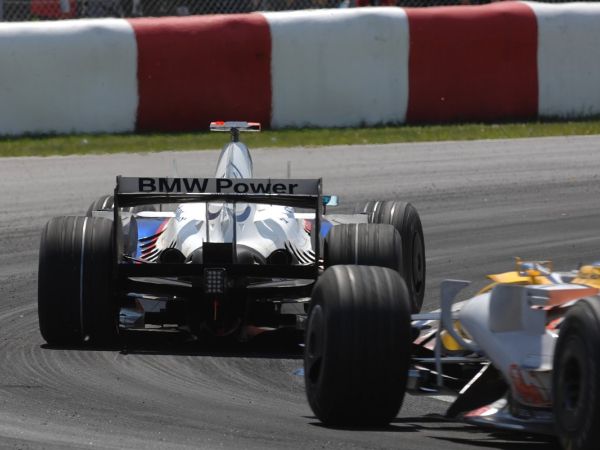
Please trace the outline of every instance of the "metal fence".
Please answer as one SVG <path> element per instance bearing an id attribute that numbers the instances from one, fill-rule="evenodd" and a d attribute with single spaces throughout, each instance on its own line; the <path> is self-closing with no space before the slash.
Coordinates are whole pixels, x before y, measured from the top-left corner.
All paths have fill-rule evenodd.
<path id="1" fill-rule="evenodd" d="M 95 17 L 108 17 L 181 16 L 187 15 L 243 13 L 258 11 L 274 11 L 325 8 L 337 8 L 373 5 L 390 6 L 419 7 L 466 4 L 484 4 L 494 0 L 0 0 L 0 21 L 25 21 L 65 19 Z M 550 3 L 560 3 L 566 0 L 545 0 Z"/>

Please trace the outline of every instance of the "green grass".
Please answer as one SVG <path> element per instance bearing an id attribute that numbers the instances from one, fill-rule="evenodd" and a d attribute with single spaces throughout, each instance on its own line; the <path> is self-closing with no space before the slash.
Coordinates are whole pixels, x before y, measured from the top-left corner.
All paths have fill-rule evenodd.
<path id="1" fill-rule="evenodd" d="M 334 129 L 314 129 L 267 131 L 244 134 L 242 139 L 251 147 L 287 147 L 300 146 L 311 147 L 329 145 L 358 144 L 373 144 L 436 141 L 516 138 L 550 136 L 587 135 L 600 134 L 600 119 L 583 121 L 531 122 L 521 123 L 437 125 Z M 198 133 L 89 135 L 45 136 L 10 138 L 0 138 L 0 156 L 38 156 L 132 152 L 150 152 L 176 150 L 190 150 L 219 149 L 228 137 L 225 133 L 196 132 Z"/>

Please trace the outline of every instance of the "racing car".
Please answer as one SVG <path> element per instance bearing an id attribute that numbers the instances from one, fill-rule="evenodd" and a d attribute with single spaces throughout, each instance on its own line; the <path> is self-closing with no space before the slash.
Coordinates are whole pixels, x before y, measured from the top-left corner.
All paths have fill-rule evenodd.
<path id="1" fill-rule="evenodd" d="M 123 329 L 184 331 L 196 337 L 228 336 L 243 341 L 265 331 L 286 327 L 303 330 L 313 286 L 328 267 L 339 264 L 366 264 L 387 268 L 407 280 L 411 312 L 419 312 L 423 299 L 425 280 L 425 261 L 423 231 L 418 213 L 411 204 L 397 201 L 371 201 L 355 214 L 329 214 L 327 210 L 337 204 L 337 196 L 322 195 L 322 179 L 253 179 L 253 162 L 247 146 L 240 141 L 240 132 L 260 131 L 260 124 L 249 122 L 212 122 L 210 130 L 230 133 L 231 139 L 221 150 L 214 178 L 117 177 L 114 194 L 101 197 L 90 205 L 85 216 L 51 218 L 43 231 L 40 246 L 38 304 L 40 332 L 50 345 L 115 345 Z"/>
<path id="2" fill-rule="evenodd" d="M 398 415 L 406 392 L 416 395 L 449 396 L 454 399 L 445 415 L 481 426 L 556 436 L 565 449 L 596 449 L 600 435 L 600 264 L 584 266 L 577 271 L 554 272 L 548 261 L 517 261 L 517 270 L 490 276 L 492 282 L 470 299 L 456 302 L 457 295 L 470 282 L 458 280 L 446 280 L 441 283 L 441 308 L 435 312 L 411 314 L 409 294 L 401 275 L 386 268 L 377 268 L 381 277 L 388 276 L 390 288 L 370 290 L 352 277 L 370 267 L 338 266 L 328 269 L 315 285 L 307 324 L 304 368 L 307 397 L 313 412 L 324 424 L 342 426 L 387 424 Z"/>

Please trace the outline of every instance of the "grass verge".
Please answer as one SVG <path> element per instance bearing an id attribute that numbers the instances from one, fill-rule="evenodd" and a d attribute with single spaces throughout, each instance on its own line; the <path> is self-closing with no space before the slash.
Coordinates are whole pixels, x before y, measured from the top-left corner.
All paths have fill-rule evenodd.
<path id="1" fill-rule="evenodd" d="M 309 147 L 330 145 L 373 144 L 460 140 L 496 139 L 553 136 L 586 135 L 600 134 L 600 119 L 582 121 L 532 122 L 521 123 L 481 124 L 427 125 L 420 126 L 410 125 L 390 127 L 334 129 L 312 129 L 267 131 L 245 134 L 242 139 L 251 147 L 287 147 L 302 146 Z M 150 152 L 176 150 L 190 150 L 219 149 L 226 138 L 222 133 L 199 132 L 195 133 L 151 134 L 118 134 L 22 137 L 16 138 L 0 138 L 0 157 L 17 156 L 38 156 L 135 152 Z"/>

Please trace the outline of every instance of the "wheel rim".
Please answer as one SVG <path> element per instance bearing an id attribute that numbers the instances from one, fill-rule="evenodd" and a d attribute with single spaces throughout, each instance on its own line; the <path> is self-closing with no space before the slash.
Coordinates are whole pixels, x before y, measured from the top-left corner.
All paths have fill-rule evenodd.
<path id="1" fill-rule="evenodd" d="M 306 346 L 305 369 L 305 378 L 312 384 L 317 383 L 320 377 L 323 354 L 324 342 L 324 320 L 322 307 L 319 305 L 315 305 L 311 312 L 307 330 Z"/>
<path id="2" fill-rule="evenodd" d="M 423 246 L 421 238 L 419 233 L 415 233 L 413 239 L 412 252 L 413 256 L 412 261 L 412 280 L 415 291 L 418 294 L 420 294 L 424 288 L 424 274 L 425 264 L 423 250 Z"/>

